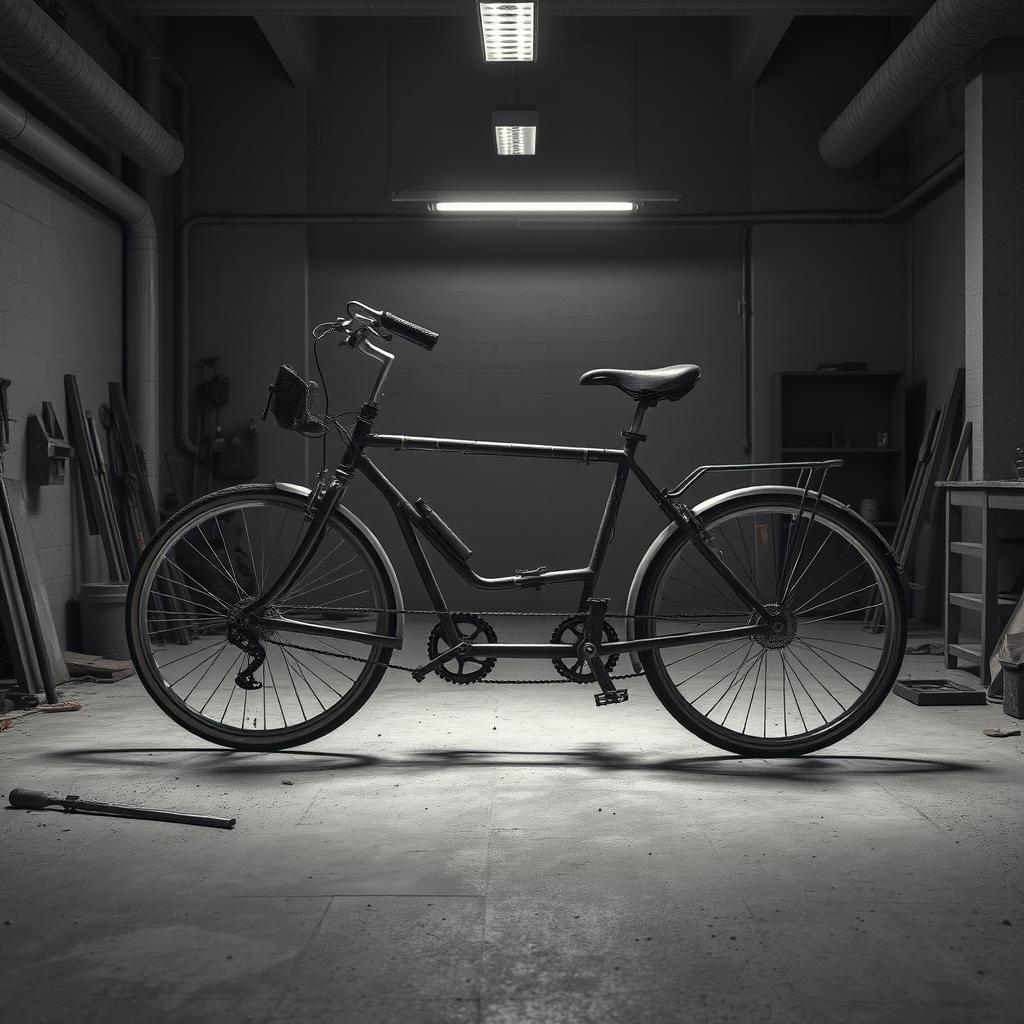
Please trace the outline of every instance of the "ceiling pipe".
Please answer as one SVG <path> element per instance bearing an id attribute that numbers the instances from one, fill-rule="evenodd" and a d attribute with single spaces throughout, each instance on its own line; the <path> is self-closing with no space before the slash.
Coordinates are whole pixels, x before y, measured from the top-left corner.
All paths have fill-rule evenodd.
<path id="1" fill-rule="evenodd" d="M 154 174 L 172 174 L 181 164 L 184 154 L 181 142 L 140 106 L 102 67 L 31 0 L 0 0 L 0 54 L 13 64 L 20 73 L 105 141 L 116 147 L 142 169 Z"/>
<path id="2" fill-rule="evenodd" d="M 130 412 L 138 441 L 150 461 L 150 477 L 159 450 L 158 403 L 158 244 L 156 227 L 149 206 L 141 197 L 46 126 L 32 117 L 20 104 L 0 92 L 0 138 L 120 218 L 125 228 L 125 269 L 124 298 L 126 374 L 125 383 Z"/>
<path id="3" fill-rule="evenodd" d="M 937 0 L 819 139 L 819 151 L 825 161 L 837 169 L 848 169 L 857 165 L 874 150 L 948 77 L 954 73 L 996 33 L 1000 26 L 1020 4 L 1020 0 Z"/>

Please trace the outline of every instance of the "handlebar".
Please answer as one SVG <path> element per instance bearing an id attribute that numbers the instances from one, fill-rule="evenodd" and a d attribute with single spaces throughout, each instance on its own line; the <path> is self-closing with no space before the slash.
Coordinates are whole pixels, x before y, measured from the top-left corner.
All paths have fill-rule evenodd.
<path id="1" fill-rule="evenodd" d="M 368 328 L 384 341 L 389 340 L 392 335 L 396 335 L 429 351 L 433 349 L 439 338 L 437 333 L 389 312 L 374 309 L 357 300 L 351 300 L 345 305 L 349 320 L 338 319 L 334 325 L 320 325 L 314 332 L 314 337 L 318 337 L 323 329 L 343 331 L 354 338 L 362 330 Z"/>
<path id="2" fill-rule="evenodd" d="M 389 312 L 382 312 L 379 318 L 379 323 L 384 330 L 400 337 L 429 351 L 433 349 L 439 339 L 439 334 L 397 316 Z"/>

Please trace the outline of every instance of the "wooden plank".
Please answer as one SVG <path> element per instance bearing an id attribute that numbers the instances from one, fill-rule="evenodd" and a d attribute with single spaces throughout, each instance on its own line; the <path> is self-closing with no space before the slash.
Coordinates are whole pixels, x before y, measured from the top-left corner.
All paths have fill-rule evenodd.
<path id="1" fill-rule="evenodd" d="M 972 470 L 970 463 L 970 454 L 973 429 L 971 421 L 966 421 L 963 425 L 960 437 L 953 455 L 946 481 L 958 480 L 962 470 L 965 456 L 968 460 L 968 480 Z"/>

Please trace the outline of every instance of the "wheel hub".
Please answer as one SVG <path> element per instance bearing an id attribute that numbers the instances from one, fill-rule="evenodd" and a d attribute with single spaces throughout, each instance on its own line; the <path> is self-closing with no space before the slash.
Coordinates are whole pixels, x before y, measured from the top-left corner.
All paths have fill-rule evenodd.
<path id="1" fill-rule="evenodd" d="M 778 650 L 787 647 L 797 637 L 797 619 L 791 610 L 771 603 L 765 607 L 769 614 L 769 618 L 763 622 L 761 629 L 753 635 L 754 640 L 766 649 Z"/>

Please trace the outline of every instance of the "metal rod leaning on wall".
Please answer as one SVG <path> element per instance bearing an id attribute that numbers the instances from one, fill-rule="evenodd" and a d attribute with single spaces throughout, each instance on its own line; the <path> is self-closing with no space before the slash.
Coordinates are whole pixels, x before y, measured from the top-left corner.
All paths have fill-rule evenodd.
<path id="1" fill-rule="evenodd" d="M 519 230 L 591 230 L 688 227 L 737 226 L 743 228 L 742 271 L 739 310 L 743 326 L 745 421 L 744 451 L 751 452 L 753 427 L 751 268 L 752 264 L 752 229 L 757 225 L 875 224 L 901 221 L 923 203 L 963 176 L 964 154 L 960 152 L 887 208 L 872 210 L 816 210 L 721 212 L 716 213 L 639 215 L 625 218 L 601 216 L 573 219 L 561 217 L 511 218 L 504 215 L 463 215 L 441 221 L 436 214 L 212 214 L 192 216 L 180 226 L 178 242 L 177 391 L 177 440 L 182 450 L 194 456 L 198 450 L 189 428 L 191 364 L 189 315 L 190 241 L 193 230 L 205 226 L 410 225 L 477 225 L 504 226 Z"/>
<path id="2" fill-rule="evenodd" d="M 131 575 L 121 533 L 116 529 L 117 515 L 113 500 L 108 469 L 93 414 L 87 411 L 85 415 L 92 456 L 96 469 L 99 495 L 105 521 L 109 529 L 118 566 L 120 580 L 127 581 Z"/>
<path id="3" fill-rule="evenodd" d="M 16 626 L 19 649 L 17 653 L 25 675 L 25 684 L 32 691 L 45 693 L 48 703 L 57 704 L 56 681 L 51 672 L 47 656 L 40 618 L 21 546 L 14 514 L 4 477 L 4 459 L 8 437 L 5 397 L 1 415 L 4 421 L 0 437 L 0 535 L 0 558 L 3 564 L 3 585 L 10 615 Z M 9 382 L 3 384 L 4 393 Z"/>
<path id="4" fill-rule="evenodd" d="M 90 534 L 100 536 L 107 564 L 109 579 L 113 582 L 122 582 L 128 579 L 127 567 L 118 556 L 120 541 L 117 530 L 116 517 L 110 518 L 110 509 L 103 502 L 93 447 L 75 376 L 69 373 L 64 379 L 69 431 L 74 446 Z"/>

